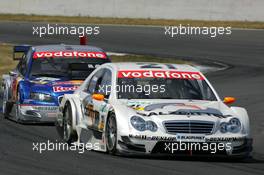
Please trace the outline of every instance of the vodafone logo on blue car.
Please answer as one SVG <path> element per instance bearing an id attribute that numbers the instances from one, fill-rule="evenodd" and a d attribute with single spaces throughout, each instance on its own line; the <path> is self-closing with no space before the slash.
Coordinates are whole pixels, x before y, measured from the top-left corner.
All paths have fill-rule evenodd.
<path id="1" fill-rule="evenodd" d="M 107 57 L 105 53 L 101 52 L 94 52 L 76 51 L 56 51 L 52 52 L 35 52 L 33 56 L 34 59 L 43 58 L 99 58 L 106 59 Z"/>

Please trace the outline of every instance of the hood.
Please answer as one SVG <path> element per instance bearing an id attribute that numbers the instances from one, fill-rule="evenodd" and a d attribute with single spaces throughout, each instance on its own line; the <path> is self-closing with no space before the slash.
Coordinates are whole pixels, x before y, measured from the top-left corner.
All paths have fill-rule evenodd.
<path id="1" fill-rule="evenodd" d="M 235 115 L 230 108 L 220 101 L 191 100 L 184 100 L 162 99 L 155 99 L 151 100 L 121 100 L 118 102 L 122 103 L 118 105 L 119 110 L 122 111 L 121 115 L 125 116 L 128 115 L 129 117 L 127 120 L 131 119 L 130 117 L 135 116 L 141 117 L 146 121 L 151 121 L 155 122 L 158 127 L 161 131 L 165 133 L 169 133 L 178 135 L 181 134 L 203 134 L 209 134 L 218 129 L 221 122 L 227 122 Z"/>
<path id="2" fill-rule="evenodd" d="M 223 105 L 223 103 L 216 101 L 191 100 L 157 100 L 144 100 L 126 100 L 128 101 L 123 101 L 123 104 L 134 111 L 137 114 L 148 117 L 155 116 L 159 116 L 163 115 L 168 116 L 196 116 L 198 117 L 206 115 L 206 116 L 210 116 L 218 118 L 225 118 L 231 115 L 230 111 L 227 106 Z"/>

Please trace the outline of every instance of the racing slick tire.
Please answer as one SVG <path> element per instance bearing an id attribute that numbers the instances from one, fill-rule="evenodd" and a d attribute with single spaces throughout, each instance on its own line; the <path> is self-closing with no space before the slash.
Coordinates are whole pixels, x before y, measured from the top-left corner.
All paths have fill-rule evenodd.
<path id="1" fill-rule="evenodd" d="M 105 130 L 106 134 L 105 134 L 106 136 L 106 147 L 109 154 L 115 155 L 117 152 L 117 127 L 116 118 L 114 113 L 110 113 L 109 117 L 107 118 L 106 127 L 106 132 Z"/>
<path id="2" fill-rule="evenodd" d="M 2 107 L 4 117 L 5 119 L 9 118 L 9 115 L 12 109 L 13 104 L 9 102 L 5 101 L 3 101 L 3 109 Z"/>
<path id="3" fill-rule="evenodd" d="M 13 103 L 8 102 L 9 95 L 7 90 L 5 88 L 4 87 L 3 92 L 2 96 L 3 94 L 2 105 L 2 112 L 4 116 L 5 119 L 8 118 L 9 114 L 11 111 L 13 105 L 11 104 Z"/>
<path id="4" fill-rule="evenodd" d="M 76 141 L 77 141 L 78 137 L 77 133 L 74 129 L 73 131 L 72 122 L 72 109 L 70 104 L 68 103 L 67 102 L 65 109 L 63 113 L 63 140 L 69 144 L 71 144 Z"/>

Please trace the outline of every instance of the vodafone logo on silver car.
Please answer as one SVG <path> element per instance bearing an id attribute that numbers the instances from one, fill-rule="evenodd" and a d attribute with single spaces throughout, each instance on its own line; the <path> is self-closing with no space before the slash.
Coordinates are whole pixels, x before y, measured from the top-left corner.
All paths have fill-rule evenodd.
<path id="1" fill-rule="evenodd" d="M 107 58 L 105 53 L 101 52 L 85 52 L 69 51 L 56 51 L 54 52 L 35 52 L 33 56 L 34 59 L 41 58 L 47 58 L 51 57 L 58 58 L 62 57 L 69 58 L 100 58 L 104 59 Z"/>
<path id="2" fill-rule="evenodd" d="M 56 92 L 61 92 L 74 91 L 79 87 L 77 86 L 67 87 L 59 86 L 55 86 L 54 88 L 53 86 L 53 91 Z"/>
<path id="3" fill-rule="evenodd" d="M 154 70 L 122 70 L 118 72 L 118 78 L 162 78 L 179 79 L 183 79 L 200 80 L 204 80 L 204 78 L 200 72 L 190 72 L 172 71 Z"/>

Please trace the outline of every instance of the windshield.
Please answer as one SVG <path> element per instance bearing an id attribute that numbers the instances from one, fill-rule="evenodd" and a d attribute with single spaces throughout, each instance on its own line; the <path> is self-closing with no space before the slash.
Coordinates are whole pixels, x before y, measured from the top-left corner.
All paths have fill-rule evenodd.
<path id="1" fill-rule="evenodd" d="M 97 67 L 101 64 L 102 64 L 108 61 L 105 59 L 83 58 L 54 58 L 51 57 L 47 58 L 43 58 L 33 59 L 30 73 L 30 77 L 34 76 L 39 77 L 39 76 L 58 77 L 65 77 L 70 79 L 74 79 L 83 80 Z"/>
<path id="2" fill-rule="evenodd" d="M 118 86 L 117 91 L 119 99 L 179 99 L 200 100 L 204 100 L 217 101 L 216 97 L 211 89 L 208 85 L 205 80 L 183 79 L 179 79 L 157 78 L 118 78 Z"/>

